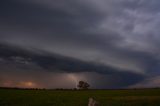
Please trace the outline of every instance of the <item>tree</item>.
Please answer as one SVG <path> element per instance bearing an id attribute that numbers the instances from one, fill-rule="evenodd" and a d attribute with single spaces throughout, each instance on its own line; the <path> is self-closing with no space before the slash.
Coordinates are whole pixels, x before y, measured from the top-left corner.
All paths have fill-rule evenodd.
<path id="1" fill-rule="evenodd" d="M 79 89 L 88 89 L 90 86 L 87 82 L 81 81 L 80 80 L 77 86 Z"/>

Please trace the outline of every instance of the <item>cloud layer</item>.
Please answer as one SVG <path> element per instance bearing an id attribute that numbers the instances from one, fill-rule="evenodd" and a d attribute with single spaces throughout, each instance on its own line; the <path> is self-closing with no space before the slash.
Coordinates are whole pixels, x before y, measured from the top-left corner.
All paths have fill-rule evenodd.
<path id="1" fill-rule="evenodd" d="M 92 76 L 96 76 L 100 81 L 92 85 L 96 88 L 117 87 L 124 87 L 122 83 L 124 83 L 125 87 L 130 86 L 130 84 L 134 84 L 155 76 L 159 76 L 159 46 L 160 10 L 159 6 L 160 2 L 157 0 L 88 0 L 46 0 L 29 0 L 25 1 L 21 0 L 4 0 L 0 2 L 0 39 L 0 43 L 4 45 L 9 45 L 9 49 L 18 47 L 24 50 L 31 52 L 35 56 L 30 56 L 26 59 L 22 52 L 18 54 L 13 53 L 10 55 L 5 56 L 2 52 L 7 50 L 1 48 L 0 62 L 8 61 L 8 57 L 12 63 L 17 62 L 25 64 L 34 63 L 34 65 L 26 67 L 33 67 L 30 69 L 34 73 L 33 69 L 42 70 L 36 74 L 44 73 L 42 72 L 50 73 L 50 71 L 57 72 L 72 73 L 81 76 L 89 77 L 87 80 L 94 80 L 90 83 L 96 82 L 93 77 L 87 76 L 86 72 L 90 72 Z M 109 76 L 113 76 L 121 82 L 119 86 L 113 79 L 107 78 L 108 76 L 108 72 L 112 73 Z M 50 58 L 55 56 L 55 54 L 61 57 L 56 60 Z M 102 81 L 111 83 L 110 84 L 106 83 L 100 85 L 96 85 Z M 19 65 L 17 69 L 26 70 L 25 68 L 21 69 Z M 42 54 L 46 56 L 40 57 L 37 57 Z M 125 82 L 126 79 L 132 83 Z M 5 74 L 5 69 L 1 71 Z M 54 75 L 58 79 L 59 75 Z M 71 67 L 67 64 L 72 64 L 72 67 Z M 124 81 L 123 77 L 127 77 Z M 35 78 L 39 79 L 37 75 Z M 54 64 L 54 67 L 50 67 Z M 83 75 L 79 74 L 83 72 Z"/>

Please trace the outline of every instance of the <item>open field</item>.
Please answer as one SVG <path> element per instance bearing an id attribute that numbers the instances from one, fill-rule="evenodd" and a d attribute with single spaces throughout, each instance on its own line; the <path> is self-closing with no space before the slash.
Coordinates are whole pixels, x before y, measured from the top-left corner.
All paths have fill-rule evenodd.
<path id="1" fill-rule="evenodd" d="M 101 106 L 160 106 L 160 89 L 153 89 L 133 90 L 97 90 L 77 91 L 66 91 L 46 90 L 25 90 L 7 89 L 0 89 L 0 106 L 87 106 L 88 100 L 89 97 L 93 97 L 98 101 L 100 102 Z"/>

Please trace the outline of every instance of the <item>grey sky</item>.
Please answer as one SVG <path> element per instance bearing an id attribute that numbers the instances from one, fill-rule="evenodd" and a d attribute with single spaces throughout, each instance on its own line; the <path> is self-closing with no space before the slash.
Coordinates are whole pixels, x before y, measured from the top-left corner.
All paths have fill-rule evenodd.
<path id="1" fill-rule="evenodd" d="M 131 73 L 135 74 L 131 77 L 140 76 L 142 77 L 132 85 L 140 83 L 149 78 L 155 77 L 159 78 L 159 66 L 160 58 L 159 54 L 160 50 L 159 46 L 160 10 L 159 6 L 160 2 L 157 0 L 66 0 L 19 0 L 2 0 L 0 3 L 0 43 L 4 45 L 11 45 L 17 47 L 19 47 L 34 53 L 40 53 L 40 51 L 44 51 L 46 56 L 48 52 L 48 55 L 53 56 L 56 54 L 69 58 L 73 58 L 84 62 L 83 64 L 87 63 L 93 64 L 93 68 L 97 64 L 113 68 L 115 72 L 127 73 Z M 108 70 L 106 70 L 106 78 L 98 79 L 108 82 L 117 83 L 112 80 L 107 79 L 107 74 Z M 102 72 L 100 68 L 99 71 L 91 69 L 92 73 L 96 72 L 97 76 Z M 76 75 L 77 71 L 69 71 Z M 65 70 L 64 70 L 59 70 L 66 73 L 70 72 Z M 132 81 L 133 78 L 129 79 L 128 74 L 125 77 Z M 105 82 L 103 88 L 108 87 Z M 86 73 L 86 70 L 81 71 L 81 73 Z M 1 55 L 2 61 L 5 55 Z M 43 71 L 52 69 L 40 69 Z M 34 60 L 35 64 L 39 60 Z M 89 77 L 88 81 L 93 79 Z M 117 76 L 116 74 L 112 74 L 113 76 Z M 75 69 L 78 70 L 77 66 Z"/>

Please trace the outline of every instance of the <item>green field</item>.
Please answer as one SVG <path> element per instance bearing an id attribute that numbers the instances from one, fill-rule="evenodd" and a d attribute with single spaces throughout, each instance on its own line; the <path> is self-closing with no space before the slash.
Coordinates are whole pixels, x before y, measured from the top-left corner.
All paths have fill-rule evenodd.
<path id="1" fill-rule="evenodd" d="M 135 90 L 97 90 L 77 91 L 66 91 L 46 90 L 25 90 L 7 89 L 0 89 L 0 106 L 87 106 L 88 100 L 89 97 L 93 97 L 98 101 L 100 102 L 101 106 L 160 106 L 160 89 L 155 89 Z"/>

